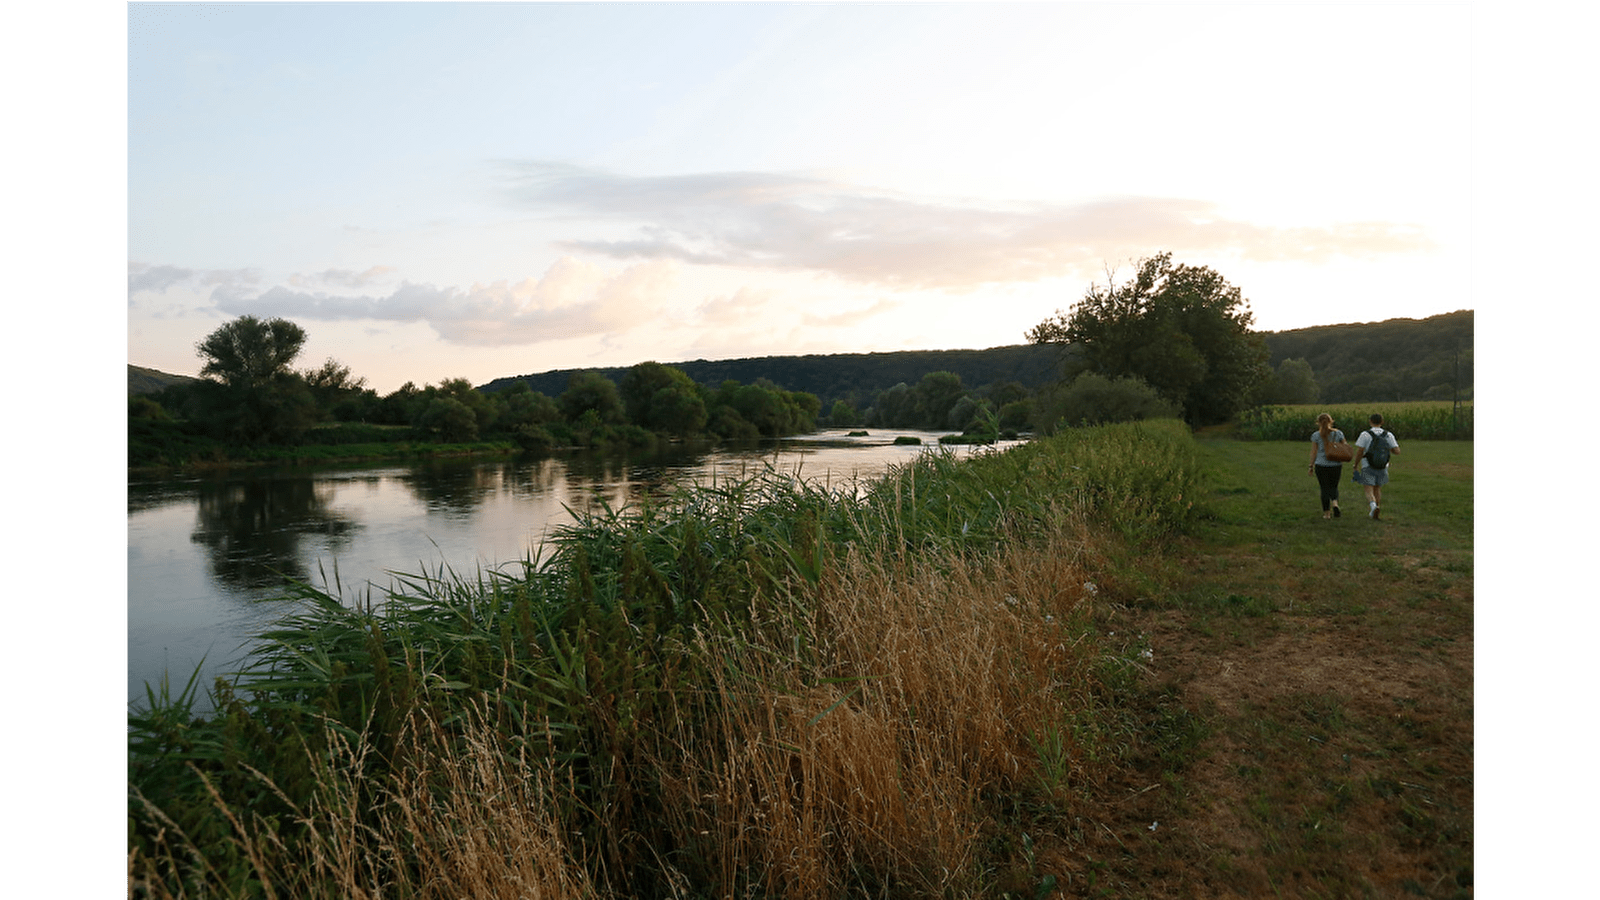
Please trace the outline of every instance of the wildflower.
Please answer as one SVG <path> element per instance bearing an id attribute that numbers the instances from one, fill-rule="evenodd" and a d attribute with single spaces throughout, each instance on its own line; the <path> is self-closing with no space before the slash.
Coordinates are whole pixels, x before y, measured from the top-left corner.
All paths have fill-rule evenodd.
<path id="1" fill-rule="evenodd" d="M 1084 591 L 1092 596 L 1097 594 L 1098 590 L 1097 586 L 1092 582 L 1086 582 L 1082 583 Z"/>

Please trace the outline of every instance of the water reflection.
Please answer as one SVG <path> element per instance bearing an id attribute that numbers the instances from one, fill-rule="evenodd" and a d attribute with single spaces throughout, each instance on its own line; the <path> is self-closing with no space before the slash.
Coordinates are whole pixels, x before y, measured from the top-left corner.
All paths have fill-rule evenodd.
<path id="1" fill-rule="evenodd" d="M 345 550 L 361 524 L 330 507 L 331 488 L 306 476 L 199 483 L 196 495 L 196 519 L 191 541 L 206 548 L 211 575 L 224 588 L 251 591 L 281 585 L 285 577 L 306 581 L 308 576 L 303 545 L 307 537 L 318 537 L 319 549 L 331 554 Z"/>
<path id="2" fill-rule="evenodd" d="M 869 438 L 798 441 L 738 448 L 671 445 L 659 452 L 626 456 L 589 454 L 496 460 L 448 459 L 409 464 L 248 471 L 211 478 L 182 477 L 129 484 L 128 629 L 130 698 L 142 697 L 145 681 L 155 683 L 166 669 L 182 680 L 204 659 L 203 682 L 232 670 L 238 648 L 282 611 L 256 602 L 282 593 L 284 575 L 321 587 L 336 573 L 348 598 L 372 584 L 381 592 L 400 573 L 435 571 L 442 565 L 464 575 L 519 562 L 532 554 L 552 531 L 571 519 L 568 510 L 591 511 L 603 502 L 615 510 L 649 496 L 658 497 L 687 481 L 716 482 L 752 477 L 768 470 L 831 482 L 836 489 L 913 458 L 925 447 L 893 446 L 894 433 L 875 433 Z"/>

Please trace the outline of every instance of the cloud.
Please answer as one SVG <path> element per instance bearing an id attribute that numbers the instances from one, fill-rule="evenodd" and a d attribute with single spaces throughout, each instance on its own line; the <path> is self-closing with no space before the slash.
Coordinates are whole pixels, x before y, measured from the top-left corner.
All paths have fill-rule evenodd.
<path id="1" fill-rule="evenodd" d="M 890 312 L 900 307 L 900 302 L 881 300 L 864 309 L 849 310 L 827 316 L 823 316 L 807 313 L 801 320 L 807 325 L 828 328 L 844 328 L 853 327 L 875 316 Z"/>
<path id="2" fill-rule="evenodd" d="M 329 269 L 322 272 L 309 275 L 294 274 L 289 277 L 289 283 L 297 287 L 313 287 L 323 285 L 350 288 L 360 288 L 381 280 L 397 270 L 391 266 L 373 266 L 362 272 L 339 269 Z"/>
<path id="3" fill-rule="evenodd" d="M 447 341 L 472 346 L 516 346 L 571 338 L 621 334 L 662 316 L 662 297 L 675 281 L 677 265 L 669 261 L 650 261 L 612 274 L 591 263 L 565 257 L 554 263 L 541 279 L 477 284 L 465 289 L 404 282 L 389 295 L 341 295 L 277 285 L 261 293 L 232 283 L 215 288 L 210 299 L 221 311 L 235 315 L 277 316 L 320 321 L 367 320 L 408 323 L 425 322 Z M 380 270 L 373 269 L 352 278 L 359 279 Z M 335 281 L 318 275 L 316 281 Z"/>
<path id="4" fill-rule="evenodd" d="M 725 297 L 714 297 L 703 302 L 694 310 L 702 323 L 723 326 L 761 320 L 767 316 L 769 307 L 775 296 L 772 291 L 754 289 L 746 286 L 740 288 L 732 295 Z"/>
<path id="5" fill-rule="evenodd" d="M 189 281 L 197 274 L 194 270 L 168 265 L 153 266 L 129 261 L 128 292 L 130 301 L 134 294 L 141 292 L 164 292 L 173 285 Z"/>
<path id="6" fill-rule="evenodd" d="M 558 247 L 621 259 L 671 259 L 693 264 L 820 272 L 851 281 L 902 288 L 972 289 L 984 284 L 1035 281 L 1099 268 L 1104 262 L 1158 252 L 1229 254 L 1252 260 L 1322 262 L 1338 256 L 1362 257 L 1429 249 L 1432 242 L 1416 227 L 1384 222 L 1282 227 L 1226 219 L 1214 203 L 1182 198 L 1121 197 L 1070 205 L 1031 203 L 997 205 L 913 197 L 822 179 L 754 172 L 630 178 L 563 164 L 511 163 L 508 196 L 519 205 L 565 215 L 625 221 L 636 226 L 634 237 L 614 240 L 567 240 Z"/>
<path id="7" fill-rule="evenodd" d="M 222 286 L 243 290 L 260 283 L 260 273 L 253 269 L 203 270 L 170 265 L 154 265 L 130 260 L 128 279 L 128 301 L 130 309 L 134 308 L 136 295 L 153 293 L 164 294 L 174 287 L 198 288 Z M 182 310 L 183 306 L 173 306 L 167 311 Z M 153 307 L 147 302 L 143 305 L 149 313 Z M 161 317 L 168 313 L 152 313 Z"/>

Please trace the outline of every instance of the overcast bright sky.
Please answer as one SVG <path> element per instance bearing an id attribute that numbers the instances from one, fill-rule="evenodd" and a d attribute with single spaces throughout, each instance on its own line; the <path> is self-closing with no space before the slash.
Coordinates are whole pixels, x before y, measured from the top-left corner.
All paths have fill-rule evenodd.
<path id="1" fill-rule="evenodd" d="M 381 392 L 460 376 L 474 381 L 557 368 L 756 355 L 984 347 L 1024 342 L 1025 330 L 1079 299 L 1089 283 L 1156 251 L 1217 269 L 1249 299 L 1260 330 L 1426 315 L 1473 307 L 1469 274 L 1469 10 L 1467 5 L 1073 4 L 133 4 L 128 7 L 128 362 L 170 372 L 197 373 L 196 341 L 233 316 L 287 316 L 309 332 L 302 368 L 335 356 Z"/>

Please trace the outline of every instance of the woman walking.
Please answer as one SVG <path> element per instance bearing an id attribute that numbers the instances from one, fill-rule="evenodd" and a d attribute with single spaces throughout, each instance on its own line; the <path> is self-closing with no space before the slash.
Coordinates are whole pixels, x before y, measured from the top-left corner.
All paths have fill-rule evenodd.
<path id="1" fill-rule="evenodd" d="M 1324 519 L 1340 517 L 1338 489 L 1342 474 L 1342 462 L 1350 458 L 1351 452 L 1342 431 L 1334 427 L 1330 414 L 1322 413 L 1316 419 L 1318 430 L 1311 435 L 1312 448 L 1308 474 L 1315 474 L 1320 486 L 1321 505 Z M 1327 455 L 1331 449 L 1334 453 L 1334 458 Z"/>

